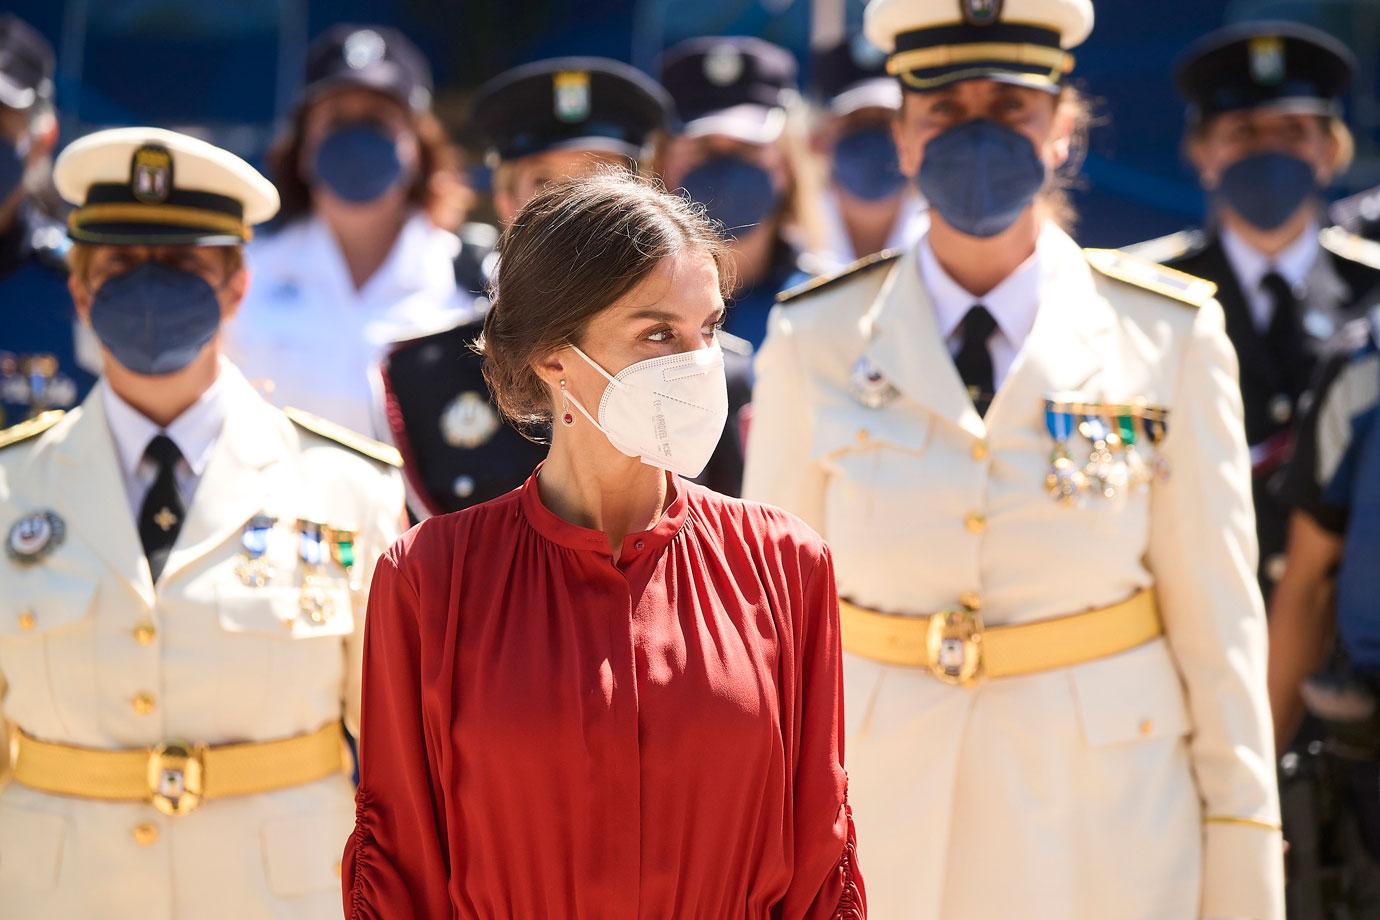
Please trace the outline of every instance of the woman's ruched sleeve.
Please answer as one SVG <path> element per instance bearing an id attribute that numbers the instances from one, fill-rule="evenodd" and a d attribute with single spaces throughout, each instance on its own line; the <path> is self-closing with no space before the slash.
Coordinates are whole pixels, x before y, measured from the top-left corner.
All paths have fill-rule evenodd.
<path id="1" fill-rule="evenodd" d="M 452 917 L 448 888 L 448 863 L 443 811 L 433 785 L 422 705 L 418 595 L 399 561 L 401 542 L 380 559 L 371 584 L 365 630 L 360 741 L 360 781 L 356 804 L 356 826 L 346 845 L 342 867 L 344 910 L 346 920 L 440 920 Z"/>
<path id="2" fill-rule="evenodd" d="M 847 778 L 844 766 L 844 714 L 838 600 L 830 552 L 821 545 L 819 557 L 808 577 L 799 629 L 797 691 L 800 696 L 796 726 L 797 752 L 794 795 L 794 878 L 782 906 L 781 920 L 864 920 L 866 914 L 865 888 L 856 853 L 855 830 L 847 799 Z"/>

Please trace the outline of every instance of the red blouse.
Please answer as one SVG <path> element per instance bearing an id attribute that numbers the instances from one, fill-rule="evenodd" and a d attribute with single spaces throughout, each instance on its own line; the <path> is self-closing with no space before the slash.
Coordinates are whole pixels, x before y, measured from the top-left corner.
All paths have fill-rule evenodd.
<path id="1" fill-rule="evenodd" d="M 534 475 L 521 489 L 486 504 L 428 520 L 404 535 L 380 562 L 372 585 L 367 622 L 357 824 L 344 852 L 343 885 L 347 917 L 422 920 L 437 918 L 656 918 L 694 918 L 864 918 L 865 900 L 846 795 L 837 603 L 831 558 L 820 537 L 784 511 L 735 500 L 677 479 L 678 496 L 652 530 L 628 536 L 615 563 L 604 534 L 567 523 L 542 506 Z"/>

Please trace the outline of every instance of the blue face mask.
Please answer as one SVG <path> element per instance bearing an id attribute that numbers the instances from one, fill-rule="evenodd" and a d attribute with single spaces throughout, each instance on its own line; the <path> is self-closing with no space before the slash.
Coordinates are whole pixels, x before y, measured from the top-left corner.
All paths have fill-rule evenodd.
<path id="1" fill-rule="evenodd" d="M 843 191 L 856 198 L 873 202 L 882 201 L 899 193 L 904 186 L 906 179 L 899 169 L 897 153 L 891 133 L 885 126 L 877 125 L 854 130 L 840 137 L 834 147 L 831 175 L 833 180 Z"/>
<path id="2" fill-rule="evenodd" d="M 758 165 L 736 155 L 721 155 L 706 161 L 688 173 L 680 184 L 692 199 L 705 205 L 710 218 L 722 222 L 727 232 L 747 231 L 759 224 L 775 210 L 781 195 L 774 186 L 770 173 Z"/>
<path id="3" fill-rule="evenodd" d="M 221 308 L 214 288 L 199 275 L 149 261 L 123 274 L 107 279 L 94 294 L 90 315 L 92 329 L 99 340 L 125 368 L 139 375 L 157 376 L 175 373 L 187 367 L 215 335 L 221 323 Z"/>
<path id="4" fill-rule="evenodd" d="M 14 190 L 18 188 L 23 179 L 25 171 L 25 152 L 20 146 L 9 140 L 0 140 L 0 201 L 7 199 Z"/>
<path id="5" fill-rule="evenodd" d="M 323 183 L 337 196 L 347 201 L 358 204 L 375 200 L 399 183 L 405 173 L 395 140 L 369 123 L 356 123 L 338 127 L 323 139 L 316 151 L 313 167 L 315 178 Z"/>
<path id="6" fill-rule="evenodd" d="M 1251 225 L 1263 231 L 1274 230 L 1286 222 L 1307 199 L 1320 192 L 1312 165 L 1297 158 L 1280 152 L 1268 152 L 1248 156 L 1234 163 L 1222 173 L 1217 192 L 1226 204 Z"/>
<path id="7" fill-rule="evenodd" d="M 978 119 L 950 128 L 928 142 L 917 180 L 920 191 L 945 222 L 961 232 L 974 237 L 992 237 L 1008 229 L 1031 203 L 1045 181 L 1046 170 L 1029 138 L 990 120 Z"/>

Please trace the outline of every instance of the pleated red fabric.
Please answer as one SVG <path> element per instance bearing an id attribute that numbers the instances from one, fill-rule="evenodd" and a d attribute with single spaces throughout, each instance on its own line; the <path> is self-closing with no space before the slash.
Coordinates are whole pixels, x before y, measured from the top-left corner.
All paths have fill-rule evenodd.
<path id="1" fill-rule="evenodd" d="M 863 918 L 865 898 L 846 795 L 837 600 L 830 554 L 817 534 L 785 512 L 725 497 L 677 479 L 675 500 L 652 530 L 627 536 L 616 563 L 603 533 L 567 523 L 542 506 L 535 474 L 524 487 L 493 502 L 426 521 L 402 537 L 377 567 L 368 608 L 357 824 L 344 852 L 343 887 L 346 916 L 352 919 L 492 918 L 648 918 Z"/>

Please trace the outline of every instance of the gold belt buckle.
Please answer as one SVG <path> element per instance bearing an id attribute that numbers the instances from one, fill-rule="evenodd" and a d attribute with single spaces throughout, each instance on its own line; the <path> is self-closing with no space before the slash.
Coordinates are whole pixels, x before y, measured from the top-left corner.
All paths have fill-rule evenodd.
<path id="1" fill-rule="evenodd" d="M 185 815 L 196 809 L 202 800 L 204 787 L 204 747 L 181 743 L 163 743 L 151 752 L 148 768 L 148 782 L 153 806 L 163 814 L 171 816 Z"/>
<path id="2" fill-rule="evenodd" d="M 936 678 L 951 685 L 970 686 L 980 678 L 982 669 L 982 643 L 983 623 L 978 611 L 966 608 L 960 608 L 941 611 L 929 616 L 926 639 L 927 667 Z"/>

